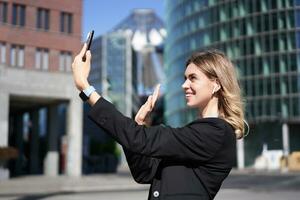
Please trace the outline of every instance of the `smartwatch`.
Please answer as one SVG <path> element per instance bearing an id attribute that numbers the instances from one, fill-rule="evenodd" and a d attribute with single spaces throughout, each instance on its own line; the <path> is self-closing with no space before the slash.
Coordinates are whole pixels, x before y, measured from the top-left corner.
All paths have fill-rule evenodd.
<path id="1" fill-rule="evenodd" d="M 96 90 L 93 86 L 90 86 L 88 87 L 82 91 L 80 92 L 79 96 L 84 102 L 88 100 L 91 94 Z"/>

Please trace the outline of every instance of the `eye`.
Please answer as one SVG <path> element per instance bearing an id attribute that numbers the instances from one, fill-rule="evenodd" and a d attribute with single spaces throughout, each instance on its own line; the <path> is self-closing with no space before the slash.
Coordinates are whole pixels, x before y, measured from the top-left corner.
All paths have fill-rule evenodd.
<path id="1" fill-rule="evenodd" d="M 195 80 L 197 78 L 194 76 L 190 76 L 190 80 Z"/>

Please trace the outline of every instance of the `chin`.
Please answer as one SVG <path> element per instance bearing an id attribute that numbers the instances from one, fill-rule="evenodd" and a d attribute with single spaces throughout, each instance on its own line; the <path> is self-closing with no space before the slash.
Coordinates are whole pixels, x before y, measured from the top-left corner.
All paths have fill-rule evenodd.
<path id="1" fill-rule="evenodd" d="M 191 102 L 187 102 L 186 105 L 191 108 L 199 107 L 196 105 L 198 104 L 195 104 Z"/>

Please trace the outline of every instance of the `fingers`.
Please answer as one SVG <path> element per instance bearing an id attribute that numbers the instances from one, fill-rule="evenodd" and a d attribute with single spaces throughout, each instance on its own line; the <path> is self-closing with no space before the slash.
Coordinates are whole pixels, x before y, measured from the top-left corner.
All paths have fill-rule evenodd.
<path id="1" fill-rule="evenodd" d="M 153 109 L 153 107 L 154 107 L 159 95 L 160 85 L 161 84 L 158 84 L 155 89 L 153 93 L 153 96 L 151 104 L 153 105 L 151 105 Z"/>
<path id="2" fill-rule="evenodd" d="M 78 55 L 82 58 L 85 54 L 86 53 L 87 45 L 88 44 L 84 43 L 83 47 Z"/>
<path id="3" fill-rule="evenodd" d="M 139 124 L 141 125 L 145 123 L 145 120 L 147 116 L 151 111 L 152 110 L 152 106 L 151 101 L 152 103 L 152 97 L 153 99 L 152 95 L 150 95 L 147 100 L 141 107 L 137 113 L 135 117 L 135 121 Z"/>

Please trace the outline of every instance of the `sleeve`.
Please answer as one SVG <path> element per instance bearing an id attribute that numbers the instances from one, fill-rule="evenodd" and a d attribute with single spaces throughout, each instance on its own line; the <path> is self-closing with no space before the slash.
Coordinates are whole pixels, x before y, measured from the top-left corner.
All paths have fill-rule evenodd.
<path id="1" fill-rule="evenodd" d="M 168 126 L 158 126 L 146 127 L 142 125 L 138 125 L 135 121 L 123 115 L 110 103 L 101 97 L 92 107 L 88 115 L 89 119 L 93 121 L 100 127 L 107 131 L 117 142 L 127 149 L 135 153 L 138 153 L 149 157 L 166 158 L 177 160 L 191 160 L 206 161 L 212 158 L 221 147 L 223 143 L 225 128 L 224 124 L 217 121 L 214 122 L 210 120 L 199 120 L 195 123 L 193 123 L 181 128 L 172 128 Z"/>
<path id="2" fill-rule="evenodd" d="M 135 153 L 132 152 L 123 147 L 123 148 L 130 171 L 134 179 L 137 183 L 146 184 L 150 184 L 152 181 L 156 173 L 158 167 L 160 163 L 161 159 L 150 157 L 149 157 Z"/>

